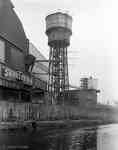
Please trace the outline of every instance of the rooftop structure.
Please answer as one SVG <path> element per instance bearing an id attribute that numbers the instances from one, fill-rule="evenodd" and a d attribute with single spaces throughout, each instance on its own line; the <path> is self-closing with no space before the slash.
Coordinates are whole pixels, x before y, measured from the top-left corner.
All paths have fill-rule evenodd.
<path id="1" fill-rule="evenodd" d="M 34 45 L 34 43 L 33 45 L 30 41 L 29 46 L 29 54 L 33 55 L 34 57 L 35 55 L 36 60 L 34 65 L 33 68 L 32 72 L 34 75 L 42 80 L 47 82 L 49 78 L 48 75 L 48 62 L 45 62 L 46 59 L 41 53 Z M 40 61 L 41 59 L 42 61 L 43 62 Z"/>

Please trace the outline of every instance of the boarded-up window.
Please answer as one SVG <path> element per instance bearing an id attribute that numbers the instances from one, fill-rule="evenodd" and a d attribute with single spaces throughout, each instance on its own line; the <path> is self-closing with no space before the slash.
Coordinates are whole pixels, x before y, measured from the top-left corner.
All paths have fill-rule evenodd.
<path id="1" fill-rule="evenodd" d="M 4 62 L 5 60 L 5 42 L 4 41 L 0 39 L 0 62 Z"/>
<path id="2" fill-rule="evenodd" d="M 10 63 L 13 69 L 19 70 L 20 71 L 24 71 L 24 56 L 23 52 L 22 52 L 16 48 L 12 47 L 11 48 L 11 52 Z"/>

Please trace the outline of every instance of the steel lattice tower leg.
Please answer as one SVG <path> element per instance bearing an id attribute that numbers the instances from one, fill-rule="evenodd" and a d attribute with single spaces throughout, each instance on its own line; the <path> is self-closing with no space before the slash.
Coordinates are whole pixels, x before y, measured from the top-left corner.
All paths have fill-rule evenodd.
<path id="1" fill-rule="evenodd" d="M 67 90 L 68 90 L 69 86 L 68 68 L 67 52 L 67 48 L 63 48 L 55 47 L 57 48 L 50 47 L 49 65 L 49 81 L 48 88 L 50 95 L 51 102 L 52 104 L 55 103 L 59 102 L 62 96 L 64 99 L 64 91 Z"/>

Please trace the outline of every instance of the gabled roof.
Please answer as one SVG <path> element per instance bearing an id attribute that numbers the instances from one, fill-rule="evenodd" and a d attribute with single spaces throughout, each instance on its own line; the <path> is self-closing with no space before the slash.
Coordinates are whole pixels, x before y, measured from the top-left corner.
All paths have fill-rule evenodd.
<path id="1" fill-rule="evenodd" d="M 4 38 L 15 45 L 21 49 L 25 51 L 27 48 L 27 38 L 26 36 L 21 22 L 14 10 L 13 7 L 14 9 L 14 7 L 10 0 L 0 0 L 0 36 Z"/>

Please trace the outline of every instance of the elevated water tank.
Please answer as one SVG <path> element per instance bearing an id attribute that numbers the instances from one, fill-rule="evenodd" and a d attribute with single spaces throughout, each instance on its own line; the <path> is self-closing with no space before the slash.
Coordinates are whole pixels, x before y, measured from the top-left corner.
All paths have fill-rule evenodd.
<path id="1" fill-rule="evenodd" d="M 70 42 L 70 37 L 72 34 L 72 17 L 69 15 L 65 13 L 60 12 L 56 12 L 58 13 L 51 14 L 46 17 L 46 33 L 48 37 L 48 45 L 52 47 L 64 47 L 69 46 Z"/>

